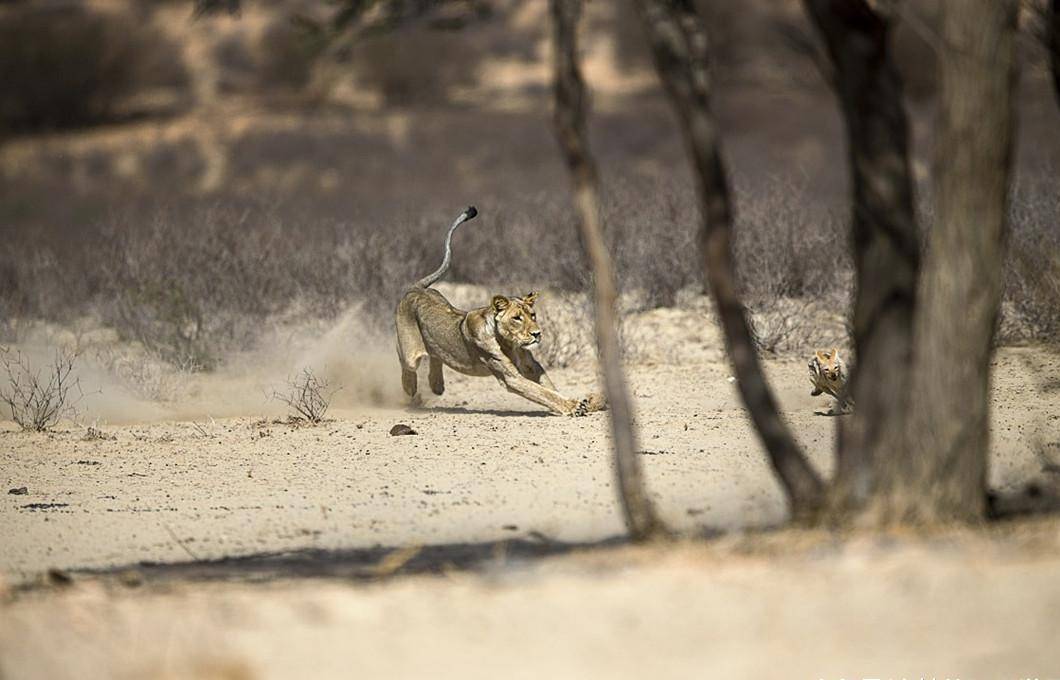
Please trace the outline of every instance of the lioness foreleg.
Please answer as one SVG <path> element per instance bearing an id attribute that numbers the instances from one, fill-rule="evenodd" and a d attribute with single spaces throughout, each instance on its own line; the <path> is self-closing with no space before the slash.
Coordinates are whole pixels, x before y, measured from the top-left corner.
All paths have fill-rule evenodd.
<path id="1" fill-rule="evenodd" d="M 553 391 L 557 391 L 553 383 L 542 366 L 533 356 L 529 351 L 522 350 L 519 356 L 516 366 L 522 376 L 534 382 L 542 385 Z"/>
<path id="2" fill-rule="evenodd" d="M 525 377 L 508 359 L 492 358 L 486 362 L 491 371 L 500 383 L 509 391 L 548 408 L 555 413 L 562 415 L 573 415 L 579 404 L 577 400 L 567 399 L 554 390 L 531 380 Z"/>

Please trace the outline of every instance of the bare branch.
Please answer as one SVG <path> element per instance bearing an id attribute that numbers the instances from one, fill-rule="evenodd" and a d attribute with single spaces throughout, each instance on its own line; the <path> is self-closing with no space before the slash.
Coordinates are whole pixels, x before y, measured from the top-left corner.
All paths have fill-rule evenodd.
<path id="1" fill-rule="evenodd" d="M 581 0 L 550 0 L 554 46 L 555 134 L 571 173 L 582 244 L 589 259 L 594 276 L 596 336 L 610 413 L 617 485 L 627 527 L 634 540 L 642 540 L 665 531 L 655 512 L 647 493 L 636 449 L 630 401 L 624 375 L 617 327 L 615 278 L 611 260 L 604 240 L 599 205 L 597 172 L 590 152 L 585 126 L 587 94 L 578 64 L 576 31 L 581 8 Z"/>
<path id="2" fill-rule="evenodd" d="M 637 0 L 637 5 L 654 57 L 657 70 L 678 115 L 696 177 L 702 220 L 700 234 L 704 270 L 718 312 L 741 395 L 787 495 L 793 516 L 802 519 L 814 515 L 822 501 L 822 482 L 805 457 L 779 414 L 776 401 L 764 376 L 754 344 L 745 309 L 737 293 L 732 250 L 732 217 L 726 174 L 720 154 L 717 127 L 710 105 L 711 88 L 706 34 L 702 22 L 690 0 Z"/>

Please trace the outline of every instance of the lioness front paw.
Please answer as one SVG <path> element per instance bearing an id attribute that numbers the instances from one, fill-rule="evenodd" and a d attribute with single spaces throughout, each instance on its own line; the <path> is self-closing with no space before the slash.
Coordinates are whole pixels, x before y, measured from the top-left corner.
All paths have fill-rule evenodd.
<path id="1" fill-rule="evenodd" d="M 577 405 L 571 415 L 578 417 L 584 416 L 590 413 L 606 410 L 607 406 L 606 397 L 600 393 L 594 393 L 578 401 Z"/>

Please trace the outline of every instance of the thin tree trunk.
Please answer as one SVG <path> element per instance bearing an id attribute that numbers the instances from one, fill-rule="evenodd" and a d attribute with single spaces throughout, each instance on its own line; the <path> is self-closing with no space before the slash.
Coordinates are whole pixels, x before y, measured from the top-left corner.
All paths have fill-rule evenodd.
<path id="1" fill-rule="evenodd" d="M 610 411 L 616 480 L 627 528 L 633 540 L 641 540 L 665 532 L 647 493 L 638 457 L 629 396 L 625 380 L 617 329 L 615 278 L 611 261 L 604 239 L 599 204 L 597 172 L 589 147 L 585 126 L 587 94 L 578 64 L 576 31 L 581 9 L 581 0 L 550 0 L 554 43 L 555 134 L 571 173 L 581 238 L 593 272 L 595 300 L 595 327 L 599 354 Z"/>
<path id="2" fill-rule="evenodd" d="M 896 505 L 908 521 L 973 521 L 983 517 L 986 509 L 990 367 L 993 336 L 1000 306 L 1007 197 L 1015 125 L 1014 96 L 1017 74 L 1015 52 L 1017 0 L 968 0 L 941 4 L 940 94 L 936 167 L 937 219 L 930 234 L 916 334 L 916 366 L 911 430 L 916 451 Z"/>
<path id="3" fill-rule="evenodd" d="M 856 365 L 849 387 L 856 405 L 854 414 L 839 426 L 837 465 L 830 502 L 834 517 L 845 521 L 855 518 L 877 495 L 887 496 L 895 467 L 908 464 L 909 452 L 902 450 L 912 366 L 913 324 L 920 256 L 908 151 L 908 127 L 899 75 L 889 55 L 889 22 L 863 0 L 805 0 L 805 6 L 824 41 L 833 66 L 833 83 L 844 117 L 852 187 L 852 237 L 856 275 L 853 325 Z"/>
<path id="4" fill-rule="evenodd" d="M 1047 20 L 1047 44 L 1050 54 L 1050 64 L 1055 96 L 1060 106 L 1060 0 L 1051 0 L 1046 12 Z"/>
<path id="5" fill-rule="evenodd" d="M 636 4 L 652 50 L 657 70 L 678 115 L 696 178 L 702 221 L 699 235 L 706 278 L 718 312 L 741 396 L 788 498 L 793 517 L 803 521 L 816 515 L 822 499 L 822 482 L 799 448 L 779 413 L 776 402 L 764 376 L 752 338 L 745 311 L 737 293 L 732 252 L 732 217 L 726 176 L 719 150 L 719 134 L 710 106 L 710 83 L 707 41 L 703 23 L 690 0 L 637 0 Z"/>

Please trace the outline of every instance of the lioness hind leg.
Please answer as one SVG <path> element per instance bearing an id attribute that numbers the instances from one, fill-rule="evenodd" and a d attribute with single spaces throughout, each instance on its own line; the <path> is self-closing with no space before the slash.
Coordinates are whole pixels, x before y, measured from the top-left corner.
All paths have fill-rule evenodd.
<path id="1" fill-rule="evenodd" d="M 417 369 L 420 362 L 427 354 L 419 329 L 414 319 L 408 317 L 399 310 L 396 321 L 398 345 L 398 355 L 402 370 L 402 386 L 405 393 L 411 397 L 415 397 L 417 390 Z"/>
<path id="2" fill-rule="evenodd" d="M 406 394 L 411 397 L 415 397 L 417 392 L 417 369 L 420 362 L 425 355 L 427 357 L 426 352 L 407 355 L 403 353 L 402 348 L 399 348 L 399 358 L 402 370 L 402 387 Z"/>
<path id="3" fill-rule="evenodd" d="M 417 375 L 415 370 L 409 370 L 402 367 L 402 385 L 403 389 L 408 396 L 415 397 L 417 390 Z"/>
<path id="4" fill-rule="evenodd" d="M 443 362 L 433 357 L 429 357 L 429 382 L 432 392 L 437 395 L 442 395 L 445 389 L 443 371 Z"/>

